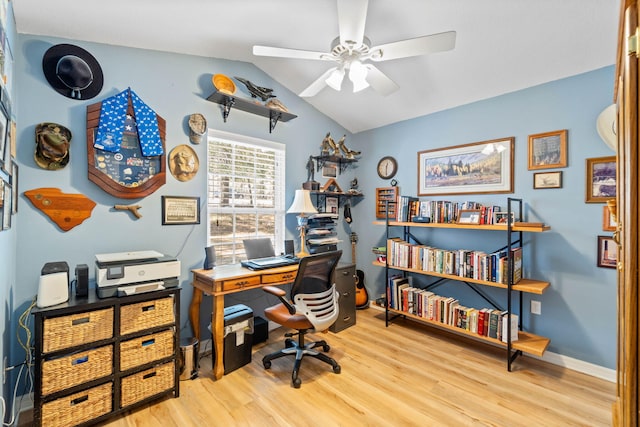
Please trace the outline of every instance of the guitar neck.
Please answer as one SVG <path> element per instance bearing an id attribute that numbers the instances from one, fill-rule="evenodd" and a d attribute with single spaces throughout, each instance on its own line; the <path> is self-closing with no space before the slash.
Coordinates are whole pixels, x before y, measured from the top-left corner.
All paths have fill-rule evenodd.
<path id="1" fill-rule="evenodd" d="M 351 259 L 353 264 L 356 264 L 356 242 L 352 242 L 351 255 Z"/>

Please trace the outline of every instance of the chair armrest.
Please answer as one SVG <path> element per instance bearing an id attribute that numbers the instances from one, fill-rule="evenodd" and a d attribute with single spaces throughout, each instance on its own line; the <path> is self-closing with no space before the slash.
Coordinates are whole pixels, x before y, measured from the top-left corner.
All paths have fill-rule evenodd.
<path id="1" fill-rule="evenodd" d="M 280 297 L 284 297 L 286 295 L 286 291 L 284 289 L 273 286 L 263 286 L 262 288 L 264 291 L 269 293 L 280 298 Z"/>
<path id="2" fill-rule="evenodd" d="M 286 291 L 281 288 L 273 286 L 263 286 L 262 289 L 266 292 L 271 294 L 277 297 L 285 306 L 292 315 L 296 313 L 296 307 L 290 303 L 286 298 Z"/>

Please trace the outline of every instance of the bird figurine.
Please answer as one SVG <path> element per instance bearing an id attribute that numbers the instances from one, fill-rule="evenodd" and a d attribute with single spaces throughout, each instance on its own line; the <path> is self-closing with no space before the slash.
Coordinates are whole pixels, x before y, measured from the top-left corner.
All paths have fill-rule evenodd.
<path id="1" fill-rule="evenodd" d="M 254 84 L 248 80 L 235 76 L 234 78 L 244 84 L 247 88 L 253 98 L 260 98 L 263 102 L 268 100 L 270 98 L 275 98 L 275 95 L 273 95 L 273 89 L 268 88 L 264 87 L 258 86 Z"/>
<path id="2" fill-rule="evenodd" d="M 325 137 L 322 141 L 321 148 L 322 155 L 334 155 L 339 152 L 338 151 L 338 147 L 333 139 L 328 131 Z"/>
<path id="3" fill-rule="evenodd" d="M 350 159 L 354 159 L 355 157 L 356 156 L 361 154 L 361 152 L 359 151 L 355 151 L 347 148 L 345 144 L 346 135 L 343 135 L 337 143 L 339 148 L 343 153 L 345 158 Z"/>

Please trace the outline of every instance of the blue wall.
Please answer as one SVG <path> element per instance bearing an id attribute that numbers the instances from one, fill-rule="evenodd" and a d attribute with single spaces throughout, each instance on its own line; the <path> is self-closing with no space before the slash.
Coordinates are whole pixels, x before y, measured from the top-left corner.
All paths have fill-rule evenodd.
<path id="1" fill-rule="evenodd" d="M 179 182 L 167 173 L 167 184 L 151 196 L 138 200 L 120 200 L 107 194 L 87 180 L 85 107 L 130 87 L 167 121 L 167 148 L 189 143 L 186 119 L 194 111 L 205 114 L 210 128 L 281 142 L 287 145 L 287 205 L 306 177 L 305 161 L 310 154 L 319 154 L 320 142 L 328 130 L 335 135 L 347 134 L 347 146 L 364 151 L 360 162 L 337 178 L 345 189 L 351 178 L 357 177 L 366 198 L 353 206 L 353 227 L 342 225 L 343 249 L 349 254 L 348 234 L 352 229 L 359 234 L 358 267 L 365 270 L 370 296 L 382 292 L 384 271 L 371 265 L 373 258 L 370 248 L 384 243 L 384 228 L 371 225 L 374 220 L 375 188 L 389 185 L 375 174 L 376 162 L 384 155 L 396 156 L 401 167 L 397 177 L 403 194 L 416 195 L 416 155 L 417 151 L 511 136 L 516 136 L 515 195 L 526 200 L 528 219 L 551 224 L 551 232 L 531 236 L 525 252 L 526 275 L 551 281 L 551 290 L 535 298 L 542 301 L 542 316 L 524 316 L 526 329 L 551 338 L 551 351 L 615 370 L 616 310 L 615 270 L 596 268 L 596 235 L 607 234 L 601 231 L 602 204 L 584 204 L 585 158 L 613 155 L 596 134 L 595 121 L 600 111 L 611 103 L 613 71 L 611 67 L 374 130 L 352 135 L 250 64 L 238 62 L 70 41 L 90 51 L 100 61 L 105 77 L 104 89 L 91 101 L 76 101 L 62 96 L 49 87 L 42 73 L 41 58 L 49 47 L 68 40 L 19 36 L 14 50 L 15 68 L 14 102 L 18 126 L 18 163 L 20 167 L 20 192 L 41 187 L 56 187 L 67 193 L 82 193 L 97 203 L 91 217 L 71 231 L 62 232 L 21 194 L 18 213 L 10 233 L 0 233 L 1 285 L 7 302 L 3 306 L 3 344 L 10 340 L 12 364 L 25 358 L 14 337 L 18 317 L 36 294 L 39 271 L 45 262 L 64 260 L 72 267 L 83 263 L 93 266 L 95 253 L 153 249 L 178 257 L 182 263 L 182 334 L 190 334 L 186 311 L 191 297 L 190 269 L 201 267 L 206 236 L 206 221 L 196 226 L 161 226 L 160 199 L 162 195 L 206 196 L 205 145 L 194 146 L 202 166 L 193 181 Z M 242 76 L 265 86 L 273 87 L 284 104 L 299 117 L 291 122 L 278 124 L 273 134 L 269 134 L 267 119 L 232 110 L 227 123 L 223 123 L 219 106 L 205 100 L 212 90 L 210 79 L 213 73 Z M 563 189 L 532 190 L 532 172 L 527 170 L 527 135 L 558 129 L 569 129 L 569 166 L 563 170 Z M 48 120 L 67 126 L 73 133 L 70 164 L 61 171 L 51 172 L 38 168 L 33 161 L 34 125 Z M 500 244 L 501 235 L 476 235 L 453 230 L 422 234 L 443 247 L 476 247 Z M 227 304 L 247 302 L 258 312 L 271 303 L 260 291 L 229 298 Z M 461 197 L 438 197 L 506 205 L 506 195 L 476 195 Z M 143 217 L 136 221 L 127 213 L 110 209 L 116 203 L 140 204 Z M 458 295 L 471 306 L 473 297 L 453 284 L 440 289 L 441 293 Z M 288 238 L 296 237 L 295 218 L 287 218 Z M 203 309 L 202 326 L 209 322 Z"/>
<path id="2" fill-rule="evenodd" d="M 374 201 L 375 188 L 389 186 L 375 173 L 377 161 L 385 155 L 393 155 L 399 162 L 398 183 L 402 194 L 415 196 L 417 192 L 417 151 L 515 136 L 515 190 L 512 195 L 478 195 L 422 197 L 426 199 L 463 201 L 470 200 L 506 207 L 508 196 L 521 198 L 525 201 L 526 218 L 530 221 L 541 221 L 551 226 L 550 232 L 525 235 L 525 274 L 529 277 L 551 282 L 548 292 L 530 297 L 542 302 L 542 315 L 529 315 L 529 296 L 525 297 L 524 327 L 532 332 L 551 338 L 550 351 L 612 369 L 616 367 L 616 270 L 596 267 L 597 252 L 596 235 L 612 235 L 602 231 L 602 204 L 585 204 L 585 158 L 615 155 L 597 135 L 596 118 L 603 109 L 612 103 L 614 67 L 607 67 L 595 71 L 373 130 L 354 135 L 356 148 L 364 152 L 357 171 L 367 199 L 355 207 L 353 228 L 360 235 L 359 266 L 364 270 L 369 294 L 383 293 L 384 270 L 370 265 L 373 258 L 369 248 L 384 244 L 384 226 L 372 227 L 370 223 L 375 220 Z M 562 169 L 562 189 L 533 189 L 533 171 L 529 171 L 527 157 L 528 135 L 561 129 L 568 129 L 568 167 Z M 507 236 L 496 232 L 434 231 L 418 230 L 417 234 L 438 247 L 495 250 L 504 244 Z M 464 305 L 481 307 L 485 306 L 459 284 L 452 283 L 437 289 L 438 294 L 459 296 Z M 489 293 L 499 298 L 505 293 L 498 291 Z"/>

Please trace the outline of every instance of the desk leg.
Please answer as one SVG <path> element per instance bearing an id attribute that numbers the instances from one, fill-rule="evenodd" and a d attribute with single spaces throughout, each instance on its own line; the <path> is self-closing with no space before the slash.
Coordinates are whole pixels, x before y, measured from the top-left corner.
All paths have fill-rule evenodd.
<path id="1" fill-rule="evenodd" d="M 203 292 L 200 288 L 193 287 L 193 291 L 189 311 L 189 316 L 192 329 L 195 338 L 200 342 L 200 305 L 202 300 Z"/>
<path id="2" fill-rule="evenodd" d="M 213 345 L 216 355 L 213 368 L 213 375 L 216 380 L 220 379 L 224 374 L 224 366 L 223 362 L 224 356 L 224 295 L 212 296 L 212 313 Z"/>

